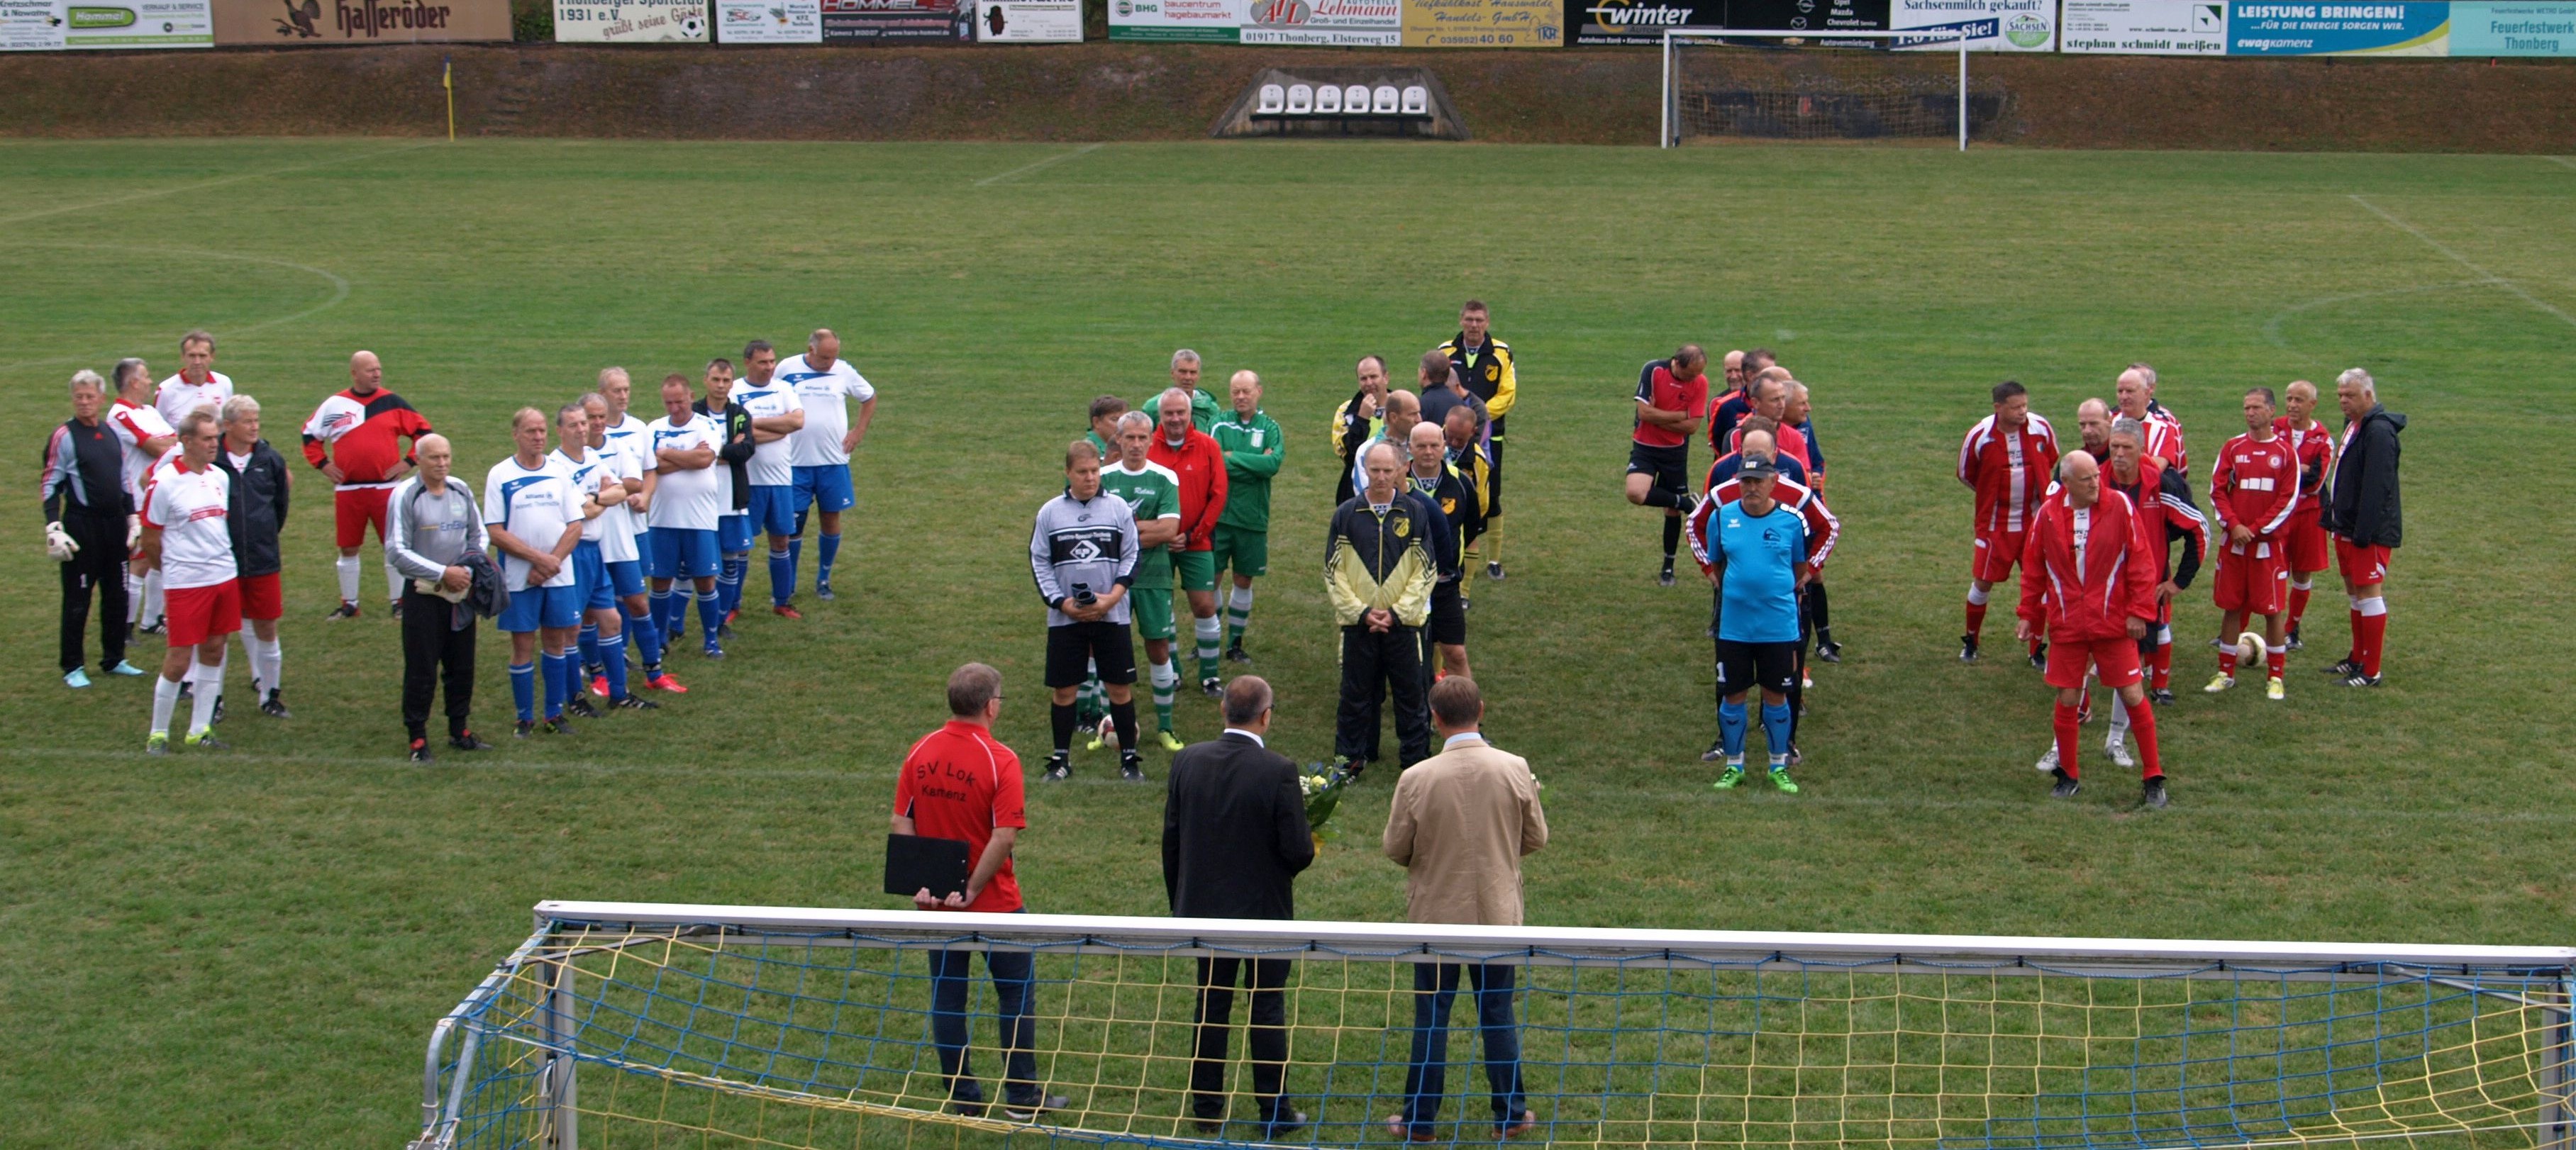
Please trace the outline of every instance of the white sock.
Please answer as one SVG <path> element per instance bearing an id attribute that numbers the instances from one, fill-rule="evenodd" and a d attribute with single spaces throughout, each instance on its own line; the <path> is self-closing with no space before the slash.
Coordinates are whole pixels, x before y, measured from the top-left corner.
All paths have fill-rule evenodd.
<path id="1" fill-rule="evenodd" d="M 403 578 L 388 556 L 384 562 L 383 567 L 388 589 L 388 601 L 398 605 L 402 597 Z"/>
<path id="2" fill-rule="evenodd" d="M 147 623 L 160 621 L 164 614 L 164 593 L 162 572 L 156 569 L 146 573 L 143 579 L 143 618 Z"/>
<path id="3" fill-rule="evenodd" d="M 2109 740 L 2115 742 L 2123 740 L 2130 726 L 2125 699 L 2121 699 L 2117 692 L 2110 692 L 2111 712 L 2109 719 Z"/>
<path id="4" fill-rule="evenodd" d="M 1223 626 L 1218 616 L 1212 615 L 1207 617 L 1194 619 L 1194 628 L 1198 657 L 1204 664 L 1217 658 L 1223 634 Z"/>
<path id="5" fill-rule="evenodd" d="M 151 734 L 166 736 L 180 691 L 180 683 L 156 674 L 153 702 Z"/>
<path id="6" fill-rule="evenodd" d="M 1969 605 L 1978 606 L 1985 606 L 1989 601 L 1989 593 L 1985 590 L 1978 588 L 1972 584 L 1966 595 L 1966 601 Z"/>
<path id="7" fill-rule="evenodd" d="M 190 728 L 190 735 L 200 735 L 210 729 L 215 705 L 221 693 L 223 680 L 224 663 L 219 662 L 210 667 L 201 664 L 197 667 Z"/>
<path id="8" fill-rule="evenodd" d="M 243 641 L 250 659 L 255 694 L 264 699 L 267 692 L 278 689 L 281 670 L 281 640 L 263 640 L 245 631 Z"/>
<path id="9" fill-rule="evenodd" d="M 2379 596 L 2372 596 L 2355 600 L 2355 607 L 2363 617 L 2383 616 L 2387 613 L 2384 598 Z"/>
<path id="10" fill-rule="evenodd" d="M 345 555 L 337 559 L 335 565 L 338 582 L 340 599 L 344 602 L 355 602 L 358 596 L 360 568 L 357 556 Z"/>
<path id="11" fill-rule="evenodd" d="M 134 575 L 129 567 L 125 572 L 123 578 L 129 605 L 127 624 L 138 625 L 143 621 L 143 583 L 141 577 Z"/>
<path id="12" fill-rule="evenodd" d="M 201 663 L 192 666 L 192 681 L 198 684 L 197 693 L 204 694 L 209 685 L 219 691 L 225 670 L 229 667 L 230 647 L 227 643 L 222 659 L 211 667 Z"/>

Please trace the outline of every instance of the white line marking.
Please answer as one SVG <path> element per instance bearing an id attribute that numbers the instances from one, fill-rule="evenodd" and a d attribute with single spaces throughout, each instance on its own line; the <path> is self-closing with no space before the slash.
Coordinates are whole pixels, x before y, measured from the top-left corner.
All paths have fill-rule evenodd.
<path id="1" fill-rule="evenodd" d="M 2275 314 L 2264 325 L 2262 331 L 2267 342 L 2286 350 L 2297 350 L 2281 336 L 2281 327 L 2286 320 L 2300 313 L 2345 302 L 2416 293 L 2496 285 L 2503 281 L 2490 277 L 2488 278 L 2320 297 L 2292 305 Z"/>
<path id="2" fill-rule="evenodd" d="M 2558 156 L 2546 156 L 2545 159 L 2565 167 L 2576 169 L 2576 159 Z"/>
<path id="3" fill-rule="evenodd" d="M 132 252 L 155 255 L 227 260 L 281 267 L 314 275 L 328 282 L 332 288 L 330 298 L 297 312 L 244 326 L 227 328 L 228 333 L 249 333 L 291 323 L 333 308 L 346 300 L 352 292 L 348 279 L 325 269 L 272 257 L 190 249 L 67 241 L 0 241 L 0 246 L 13 246 Z M 94 357 L 73 355 L 0 364 L 0 371 L 13 371 L 36 367 L 83 362 Z"/>
<path id="4" fill-rule="evenodd" d="M 1101 143 L 1092 143 L 1068 153 L 1061 153 L 1024 166 L 976 181 L 973 186 L 982 187 L 991 185 L 1068 160 L 1074 159 L 1100 149 L 1105 145 Z"/>
<path id="5" fill-rule="evenodd" d="M 405 146 L 261 172 L 242 174 L 160 189 L 133 193 L 89 202 L 46 209 L 0 218 L 0 224 L 10 224 L 135 201 L 203 190 L 241 182 L 387 156 L 440 144 L 444 140 L 432 140 Z"/>
<path id="6" fill-rule="evenodd" d="M 2564 321 L 2572 327 L 2576 327 L 2576 316 L 2532 295 L 2517 284 L 2475 264 L 2414 226 L 2385 210 L 2371 203 L 2359 194 L 2351 194 L 2349 198 L 2385 221 L 2415 237 L 2449 259 L 2500 287 L 2533 306 Z"/>

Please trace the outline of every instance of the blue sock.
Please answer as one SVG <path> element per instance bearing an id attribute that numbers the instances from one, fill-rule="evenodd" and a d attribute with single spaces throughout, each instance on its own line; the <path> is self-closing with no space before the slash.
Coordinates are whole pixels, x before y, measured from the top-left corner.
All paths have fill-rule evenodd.
<path id="1" fill-rule="evenodd" d="M 1731 759 L 1738 758 L 1743 754 L 1747 736 L 1747 705 L 1742 701 L 1722 701 L 1718 709 L 1721 731 L 1723 752 Z"/>
<path id="2" fill-rule="evenodd" d="M 662 662 L 662 644 L 658 630 L 645 615 L 627 611 L 621 606 L 627 632 L 635 643 L 642 665 L 648 670 L 658 668 Z"/>
<path id="3" fill-rule="evenodd" d="M 723 612 L 718 594 L 712 589 L 697 594 L 696 600 L 704 643 L 711 648 L 718 643 L 717 630 L 723 619 Z"/>
<path id="4" fill-rule="evenodd" d="M 787 604 L 792 593 L 794 578 L 792 550 L 774 548 L 769 552 L 768 563 L 774 605 L 783 606 Z"/>
<path id="5" fill-rule="evenodd" d="M 596 623 L 586 621 L 579 631 L 578 645 L 582 667 L 586 672 L 600 667 L 602 663 L 602 651 L 599 639 L 599 632 Z"/>
<path id="6" fill-rule="evenodd" d="M 551 720 L 561 716 L 565 698 L 564 692 L 567 662 L 565 656 L 558 652 L 541 652 L 541 659 L 545 717 Z"/>
<path id="7" fill-rule="evenodd" d="M 672 594 L 670 588 L 653 589 L 649 594 L 648 627 L 658 639 L 666 638 L 669 630 L 667 625 L 671 604 Z"/>
<path id="8" fill-rule="evenodd" d="M 818 585 L 828 584 L 835 564 L 842 536 L 837 533 L 819 534 L 819 544 L 817 577 Z"/>
<path id="9" fill-rule="evenodd" d="M 508 668 L 518 721 L 533 721 L 536 691 L 536 669 L 534 664 L 513 664 Z"/>
<path id="10" fill-rule="evenodd" d="M 625 699 L 629 693 L 625 646 L 622 641 L 603 649 L 604 671 L 608 683 L 609 697 L 612 701 Z"/>
<path id="11" fill-rule="evenodd" d="M 1765 703 L 1762 708 L 1762 720 L 1769 752 L 1773 762 L 1777 764 L 1783 763 L 1789 750 L 1792 712 L 1789 706 L 1784 702 L 1776 705 Z"/>
<path id="12" fill-rule="evenodd" d="M 739 554 L 724 556 L 718 578 L 718 589 L 721 607 L 729 614 L 738 609 L 741 601 L 743 581 L 747 573 L 747 556 Z"/>
<path id="13" fill-rule="evenodd" d="M 803 523 L 801 515 L 797 524 L 798 535 L 790 539 L 787 560 L 787 595 L 792 598 L 800 578 L 799 572 L 804 548 L 804 541 L 801 536 Z"/>

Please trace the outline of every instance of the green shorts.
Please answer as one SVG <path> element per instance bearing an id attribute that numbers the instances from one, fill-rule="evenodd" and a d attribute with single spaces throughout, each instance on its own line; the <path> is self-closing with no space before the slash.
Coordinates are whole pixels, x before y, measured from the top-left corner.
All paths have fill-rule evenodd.
<path id="1" fill-rule="evenodd" d="M 1213 573 L 1220 573 L 1230 570 L 1239 575 L 1258 578 L 1267 574 L 1267 532 L 1258 532 L 1220 524 L 1214 528 L 1212 539 Z"/>
<path id="2" fill-rule="evenodd" d="M 1185 551 L 1173 554 L 1177 586 L 1184 591 L 1213 591 L 1216 586 L 1216 566 L 1212 551 Z"/>
<path id="3" fill-rule="evenodd" d="M 1130 588 L 1128 598 L 1134 620 L 1140 637 L 1147 640 L 1171 640 L 1176 633 L 1173 609 L 1173 592 L 1168 588 Z"/>

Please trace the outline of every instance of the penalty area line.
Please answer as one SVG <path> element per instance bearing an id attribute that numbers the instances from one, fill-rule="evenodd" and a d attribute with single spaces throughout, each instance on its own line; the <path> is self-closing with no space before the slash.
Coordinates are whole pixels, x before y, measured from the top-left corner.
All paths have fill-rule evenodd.
<path id="1" fill-rule="evenodd" d="M 1089 154 L 1106 146 L 1102 143 L 1091 143 L 1068 153 L 1062 153 L 992 176 L 974 182 L 973 186 L 982 187 L 994 185 L 1021 175 Z"/>
<path id="2" fill-rule="evenodd" d="M 142 200 L 205 190 L 231 184 L 398 154 L 446 142 L 433 140 L 403 146 L 277 169 L 218 178 L 166 188 L 132 193 L 88 202 L 51 208 L 0 218 L 0 224 L 11 224 Z"/>
<path id="3" fill-rule="evenodd" d="M 2576 327 L 2576 316 L 2536 297 L 2512 281 L 2479 266 L 2413 225 L 2372 203 L 2359 194 L 2350 194 L 2349 198 L 2384 221 L 2408 233 L 2447 258 L 2509 292 L 2534 307 L 2558 318 L 2572 327 Z"/>
<path id="4" fill-rule="evenodd" d="M 2576 159 L 2554 155 L 2542 157 L 2558 165 L 2572 169 L 2576 169 Z"/>

